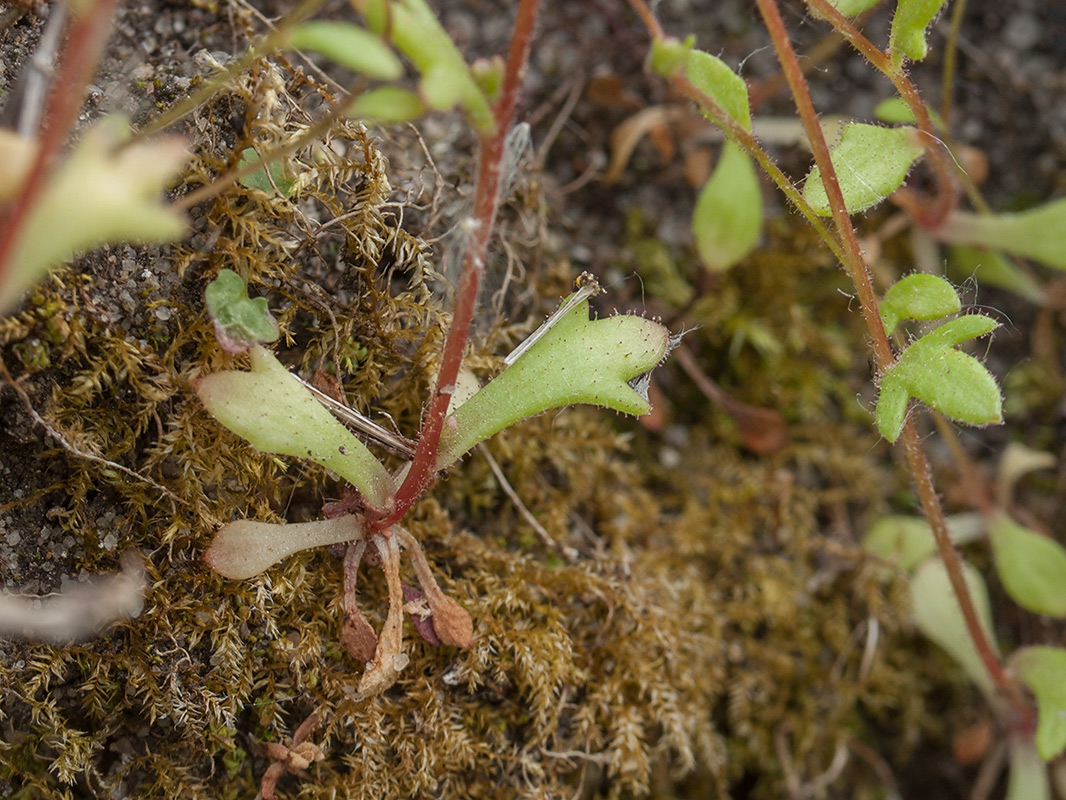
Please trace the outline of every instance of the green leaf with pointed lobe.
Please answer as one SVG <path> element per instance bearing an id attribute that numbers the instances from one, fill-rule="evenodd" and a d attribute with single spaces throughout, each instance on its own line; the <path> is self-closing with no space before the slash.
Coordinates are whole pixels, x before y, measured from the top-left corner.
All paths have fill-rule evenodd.
<path id="1" fill-rule="evenodd" d="M 882 201 L 902 185 L 913 164 L 923 154 L 923 148 L 918 139 L 916 129 L 909 127 L 885 127 L 861 123 L 850 123 L 845 126 L 839 143 L 831 149 L 831 159 L 848 213 L 860 212 Z M 831 211 L 819 168 L 815 167 L 804 182 L 803 197 L 820 216 L 831 216 Z"/>
<path id="2" fill-rule="evenodd" d="M 539 340 L 512 364 L 447 417 L 436 469 L 445 469 L 481 441 L 522 420 L 547 410 L 575 404 L 597 405 L 632 415 L 644 415 L 652 409 L 647 397 L 632 383 L 655 367 L 665 357 L 670 341 L 669 331 L 659 323 L 634 315 L 617 315 L 601 320 L 590 320 L 587 298 L 573 307 Z"/>
<path id="3" fill-rule="evenodd" d="M 1002 397 L 998 384 L 982 363 L 975 358 L 954 348 L 958 343 L 992 332 L 999 324 L 987 317 L 974 314 L 957 318 L 940 326 L 906 348 L 894 364 L 882 374 L 875 416 L 880 433 L 890 442 L 896 441 L 903 427 L 909 402 L 912 397 L 956 421 L 979 426 L 997 423 L 1002 420 Z"/>

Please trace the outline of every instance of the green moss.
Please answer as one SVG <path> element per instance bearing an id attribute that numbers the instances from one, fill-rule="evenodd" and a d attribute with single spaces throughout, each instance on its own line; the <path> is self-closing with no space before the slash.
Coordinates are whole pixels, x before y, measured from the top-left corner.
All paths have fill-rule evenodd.
<path id="1" fill-rule="evenodd" d="M 150 587 L 143 614 L 88 643 L 69 647 L 6 644 L 0 664 L 0 709 L 5 717 L 0 773 L 14 797 L 102 796 L 120 790 L 143 799 L 253 797 L 267 763 L 262 744 L 284 742 L 313 709 L 325 720 L 313 738 L 328 754 L 303 779 L 283 778 L 281 796 L 310 798 L 493 797 L 601 797 L 726 795 L 740 785 L 753 798 L 780 798 L 784 786 L 781 741 L 800 775 L 817 776 L 856 732 L 905 753 L 908 729 L 932 724 L 902 631 L 902 596 L 876 583 L 849 535 L 826 520 L 853 519 L 877 508 L 890 485 L 872 458 L 870 424 L 840 411 L 855 392 L 845 377 L 826 379 L 826 362 L 846 373 L 860 350 L 847 340 L 835 283 L 803 240 L 783 236 L 747 270 L 729 273 L 713 301 L 697 305 L 700 347 L 745 400 L 774 404 L 795 423 L 791 444 L 761 461 L 747 460 L 722 435 L 723 419 L 667 371 L 684 436 L 675 470 L 658 466 L 660 440 L 598 411 L 572 410 L 528 421 L 495 437 L 488 446 L 522 501 L 550 534 L 583 554 L 564 562 L 540 544 L 475 451 L 413 511 L 408 528 L 424 543 L 448 593 L 460 599 L 475 619 L 475 646 L 467 652 L 409 643 L 411 663 L 385 696 L 356 700 L 360 669 L 339 646 L 341 563 L 325 551 L 299 554 L 252 582 L 226 581 L 199 560 L 218 524 L 238 517 L 308 519 L 344 489 L 320 468 L 257 454 L 210 419 L 189 389 L 194 378 L 233 363 L 217 347 L 202 305 L 202 287 L 221 267 L 235 269 L 275 308 L 283 332 L 280 359 L 303 374 L 338 364 L 352 403 L 393 416 L 402 432 L 415 431 L 446 319 L 433 290 L 430 250 L 394 219 L 385 160 L 361 128 L 340 123 L 327 137 L 337 145 L 294 157 L 298 205 L 234 187 L 203 211 L 200 242 L 140 255 L 161 260 L 170 317 L 131 314 L 130 334 L 101 311 L 117 283 L 106 251 L 42 286 L 25 312 L 0 323 L 4 356 L 36 339 L 46 359 L 23 364 L 45 418 L 77 447 L 136 471 L 167 490 L 39 441 L 24 462 L 46 464 L 53 474 L 24 472 L 25 519 L 45 519 L 79 542 L 69 553 L 21 550 L 20 573 L 54 589 L 58 573 L 111 572 L 120 549 L 144 550 Z M 535 324 L 542 309 L 529 309 L 529 319 L 498 327 L 471 363 L 488 373 L 502 341 Z M 233 102 L 250 104 L 286 87 L 266 68 L 235 87 Z M 565 290 L 570 270 L 558 261 L 530 278 L 548 309 Z M 246 143 L 232 151 L 208 142 L 189 182 L 209 182 Z M 363 607 L 379 626 L 386 606 L 382 577 L 370 570 L 362 581 Z M 269 148 L 299 134 L 300 123 L 287 119 L 247 134 Z M 876 619 L 883 637 L 868 675 L 860 672 L 863 627 Z M 840 778 L 852 790 L 877 784 L 877 778 L 857 767 Z M 662 271 L 673 263 L 662 249 L 649 250 Z"/>

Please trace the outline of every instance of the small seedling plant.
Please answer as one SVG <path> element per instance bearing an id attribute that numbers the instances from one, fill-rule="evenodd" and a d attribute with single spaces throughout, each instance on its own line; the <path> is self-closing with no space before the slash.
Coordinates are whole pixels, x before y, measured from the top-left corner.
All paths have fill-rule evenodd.
<path id="1" fill-rule="evenodd" d="M 355 422 L 364 435 L 403 451 L 394 434 L 336 404 L 323 404 L 310 387 L 289 372 L 261 342 L 273 340 L 279 333 L 263 298 L 249 299 L 243 279 L 226 269 L 207 287 L 206 298 L 220 344 L 231 353 L 249 352 L 251 371 L 224 371 L 204 377 L 196 384 L 197 395 L 215 418 L 264 453 L 293 456 L 318 463 L 345 479 L 354 491 L 349 497 L 326 508 L 325 520 L 279 525 L 242 519 L 220 528 L 204 559 L 216 571 L 229 578 L 248 580 L 301 549 L 347 543 L 344 559 L 344 617 L 341 638 L 352 657 L 369 664 L 358 688 L 363 696 L 374 696 L 392 685 L 407 662 L 402 643 L 403 611 L 409 611 L 420 634 L 432 644 L 471 647 L 474 628 L 468 612 L 441 591 L 418 541 L 401 524 L 400 490 L 417 464 L 411 460 L 393 474 L 326 407 Z M 597 281 L 586 273 L 557 311 L 505 360 L 503 371 L 483 387 L 462 398 L 459 381 L 473 379 L 465 373 L 436 391 L 451 398 L 429 473 L 431 477 L 449 468 L 479 443 L 519 421 L 551 409 L 584 403 L 639 416 L 649 411 L 647 375 L 666 355 L 673 339 L 663 325 L 639 316 L 618 315 L 596 321 L 589 318 L 589 299 L 601 290 Z M 382 566 L 389 589 L 389 613 L 380 635 L 375 633 L 357 603 L 357 572 L 370 552 Z M 400 550 L 406 551 L 420 584 L 420 591 L 400 583 Z"/>

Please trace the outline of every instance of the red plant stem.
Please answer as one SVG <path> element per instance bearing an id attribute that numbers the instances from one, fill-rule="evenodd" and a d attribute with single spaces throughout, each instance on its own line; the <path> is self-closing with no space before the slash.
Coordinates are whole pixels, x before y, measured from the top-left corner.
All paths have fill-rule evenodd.
<path id="1" fill-rule="evenodd" d="M 787 79 L 818 165 L 845 253 L 843 265 L 854 283 L 871 339 L 879 371 L 891 365 L 894 355 L 879 317 L 877 300 L 840 188 L 809 92 L 775 0 L 756 0 Z M 902 432 L 903 449 L 927 520 L 933 531 L 939 551 L 974 645 L 993 682 L 1023 719 L 1031 718 L 1031 708 L 1008 678 L 981 626 L 961 569 L 960 560 L 948 533 L 943 512 L 917 432 L 909 419 Z"/>
<path id="2" fill-rule="evenodd" d="M 45 188 L 47 179 L 74 124 L 87 86 L 98 65 L 111 23 L 111 18 L 118 0 L 97 0 L 93 6 L 80 15 L 71 9 L 71 20 L 68 24 L 67 44 L 52 82 L 52 86 L 46 105 L 43 123 L 34 160 L 18 195 L 11 206 L 0 217 L 0 286 L 7 282 L 14 265 L 12 259 L 30 214 Z"/>
<path id="3" fill-rule="evenodd" d="M 842 36 L 877 69 L 890 79 L 914 116 L 919 132 L 919 138 L 934 172 L 937 188 L 936 194 L 931 201 L 923 206 L 917 220 L 924 227 L 935 229 L 944 221 L 956 205 L 957 189 L 953 178 L 954 168 L 945 146 L 935 132 L 927 109 L 916 87 L 903 70 L 894 66 L 890 56 L 878 48 L 827 0 L 807 0 L 808 4 L 829 22 L 838 33 Z"/>
<path id="4" fill-rule="evenodd" d="M 437 381 L 425 412 L 415 455 L 405 479 L 397 491 L 393 505 L 384 518 L 372 523 L 376 529 L 382 530 L 399 521 L 432 483 L 436 474 L 436 463 L 441 433 L 464 353 L 477 303 L 478 286 L 485 267 L 487 253 L 498 206 L 499 182 L 506 138 L 514 115 L 523 74 L 529 57 L 539 0 L 521 0 L 513 33 L 500 95 L 494 109 L 495 129 L 491 134 L 482 135 L 472 221 L 472 232 L 463 263 L 452 319 L 445 342 Z"/>

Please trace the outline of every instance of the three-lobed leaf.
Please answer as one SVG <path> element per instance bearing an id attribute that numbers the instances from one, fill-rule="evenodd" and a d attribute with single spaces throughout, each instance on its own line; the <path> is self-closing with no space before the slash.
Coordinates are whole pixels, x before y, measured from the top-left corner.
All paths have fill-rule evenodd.
<path id="1" fill-rule="evenodd" d="M 901 186 L 913 164 L 924 153 L 915 128 L 907 127 L 885 127 L 863 123 L 850 123 L 844 127 L 840 141 L 831 151 L 831 160 L 848 213 L 860 212 L 880 202 Z M 819 167 L 815 167 L 804 182 L 803 197 L 816 212 L 824 217 L 832 214 Z"/>
<path id="2" fill-rule="evenodd" d="M 92 127 L 50 178 L 39 201 L 33 208 L 11 256 L 14 272 L 0 288 L 0 312 L 7 309 L 23 291 L 53 269 L 82 251 L 113 242 L 163 242 L 179 238 L 185 230 L 185 219 L 181 213 L 162 202 L 162 193 L 189 156 L 183 141 L 173 138 L 118 146 L 127 135 L 127 122 L 120 118 L 106 118 Z"/>
<path id="3" fill-rule="evenodd" d="M 982 315 L 973 314 L 960 317 L 943 324 L 906 348 L 894 364 L 882 374 L 875 416 L 879 430 L 886 439 L 893 442 L 898 438 L 904 424 L 909 402 L 912 397 L 956 421 L 979 426 L 1002 421 L 1002 397 L 998 384 L 982 363 L 975 358 L 953 348 L 959 343 L 989 333 L 999 325 L 995 321 Z"/>
<path id="4" fill-rule="evenodd" d="M 650 403 L 630 383 L 655 367 L 666 354 L 670 339 L 669 332 L 661 324 L 638 316 L 618 315 L 601 320 L 590 320 L 588 300 L 575 305 L 538 341 L 505 370 L 447 417 L 436 469 L 445 469 L 477 444 L 509 426 L 547 410 L 575 404 L 587 404 L 610 408 L 630 415 L 641 415 L 650 412 Z"/>
<path id="5" fill-rule="evenodd" d="M 214 322 L 216 337 L 224 350 L 231 353 L 242 352 L 253 345 L 274 340 L 279 334 L 278 326 L 267 306 L 267 298 L 260 297 L 253 299 L 248 298 L 246 282 L 233 271 L 225 269 L 205 288 L 205 299 L 208 311 Z"/>

